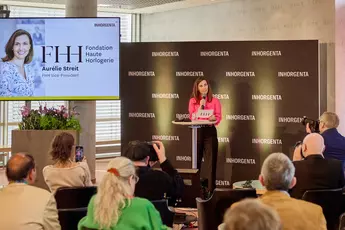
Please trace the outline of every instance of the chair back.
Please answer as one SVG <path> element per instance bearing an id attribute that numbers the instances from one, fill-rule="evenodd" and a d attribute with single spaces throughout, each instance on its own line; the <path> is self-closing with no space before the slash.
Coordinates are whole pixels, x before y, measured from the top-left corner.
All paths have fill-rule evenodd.
<path id="1" fill-rule="evenodd" d="M 167 226 L 172 228 L 173 226 L 173 224 L 175 213 L 170 210 L 168 206 L 168 201 L 163 199 L 164 200 L 159 200 L 151 201 L 152 203 L 159 212 L 163 223 L 164 224 Z"/>
<path id="2" fill-rule="evenodd" d="M 342 190 L 341 188 L 339 189 L 334 189 L 312 190 L 307 190 L 304 194 L 302 198 L 302 200 L 304 200 L 318 205 L 322 207 L 323 212 L 327 222 L 327 229 L 329 230 L 333 230 L 338 229 L 339 219 L 340 214 L 341 216 L 341 206 L 342 194 Z"/>
<path id="3" fill-rule="evenodd" d="M 57 205 L 57 209 L 70 209 L 87 207 L 90 200 L 93 195 L 97 193 L 97 188 L 96 186 L 93 186 L 89 187 L 62 187 L 56 190 L 55 197 Z"/>
<path id="4" fill-rule="evenodd" d="M 340 216 L 339 221 L 339 230 L 345 230 L 345 213 L 344 213 Z"/>
<path id="5" fill-rule="evenodd" d="M 196 198 L 198 213 L 198 230 L 217 230 L 218 226 L 223 222 L 224 213 L 232 204 L 237 202 L 245 198 L 257 198 L 256 189 L 234 189 L 216 188 L 213 193 L 211 197 L 207 200 L 203 200 L 199 198 Z"/>
<path id="6" fill-rule="evenodd" d="M 73 209 L 59 209 L 58 212 L 59 221 L 61 226 L 61 230 L 65 230 L 78 229 L 78 224 L 81 219 L 87 215 L 87 208 L 77 208 Z"/>

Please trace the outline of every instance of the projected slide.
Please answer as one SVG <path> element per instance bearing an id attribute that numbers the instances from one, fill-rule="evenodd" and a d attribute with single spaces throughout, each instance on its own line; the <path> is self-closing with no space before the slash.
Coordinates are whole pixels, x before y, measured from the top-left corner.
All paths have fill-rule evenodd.
<path id="1" fill-rule="evenodd" d="M 0 19 L 0 100 L 74 100 L 119 99 L 119 55 L 120 33 L 120 18 L 52 18 L 46 19 L 22 18 Z"/>

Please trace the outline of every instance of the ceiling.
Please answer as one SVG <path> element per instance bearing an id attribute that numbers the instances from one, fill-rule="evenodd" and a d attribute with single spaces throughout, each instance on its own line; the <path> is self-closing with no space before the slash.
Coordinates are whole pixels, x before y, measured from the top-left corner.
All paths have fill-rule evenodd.
<path id="1" fill-rule="evenodd" d="M 159 5 L 175 2 L 181 1 L 185 1 L 183 0 L 98 0 L 98 5 L 105 7 L 119 8 L 122 9 L 129 9 L 131 10 Z M 55 4 L 58 4 L 65 5 L 66 1 L 67 0 L 23 0 L 19 2 L 24 2 L 29 4 L 32 3 Z"/>
<path id="2" fill-rule="evenodd" d="M 107 11 L 113 11 L 127 13 L 153 13 L 160 12 L 177 9 L 193 7 L 203 5 L 227 1 L 231 0 L 98 0 L 98 7 L 106 10 Z M 40 7 L 57 8 L 64 8 L 66 0 L 0 0 L 0 4 L 12 5 L 21 6 Z"/>

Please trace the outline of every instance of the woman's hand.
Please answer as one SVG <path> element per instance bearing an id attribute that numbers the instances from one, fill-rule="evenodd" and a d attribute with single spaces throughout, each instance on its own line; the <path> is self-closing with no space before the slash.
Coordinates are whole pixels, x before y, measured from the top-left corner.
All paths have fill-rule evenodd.
<path id="1" fill-rule="evenodd" d="M 213 115 L 209 117 L 209 121 L 216 121 L 216 119 L 215 115 Z"/>

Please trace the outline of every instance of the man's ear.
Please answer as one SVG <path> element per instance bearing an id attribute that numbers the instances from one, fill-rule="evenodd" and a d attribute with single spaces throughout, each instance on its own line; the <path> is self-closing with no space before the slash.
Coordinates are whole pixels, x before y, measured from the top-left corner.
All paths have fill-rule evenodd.
<path id="1" fill-rule="evenodd" d="M 289 187 L 289 189 L 291 189 L 295 186 L 297 182 L 297 178 L 295 177 L 294 176 Z"/>
<path id="2" fill-rule="evenodd" d="M 302 153 L 305 153 L 307 150 L 307 145 L 303 143 L 302 146 Z"/>
<path id="3" fill-rule="evenodd" d="M 264 179 L 262 175 L 260 173 L 259 178 L 259 180 L 262 186 L 265 186 L 264 181 Z"/>
<path id="4" fill-rule="evenodd" d="M 30 183 L 34 183 L 36 178 L 35 179 L 35 175 L 36 169 L 34 168 L 30 170 L 27 177 L 27 182 Z"/>
<path id="5" fill-rule="evenodd" d="M 145 160 L 145 164 L 148 165 L 150 160 L 150 156 L 147 156 Z"/>

